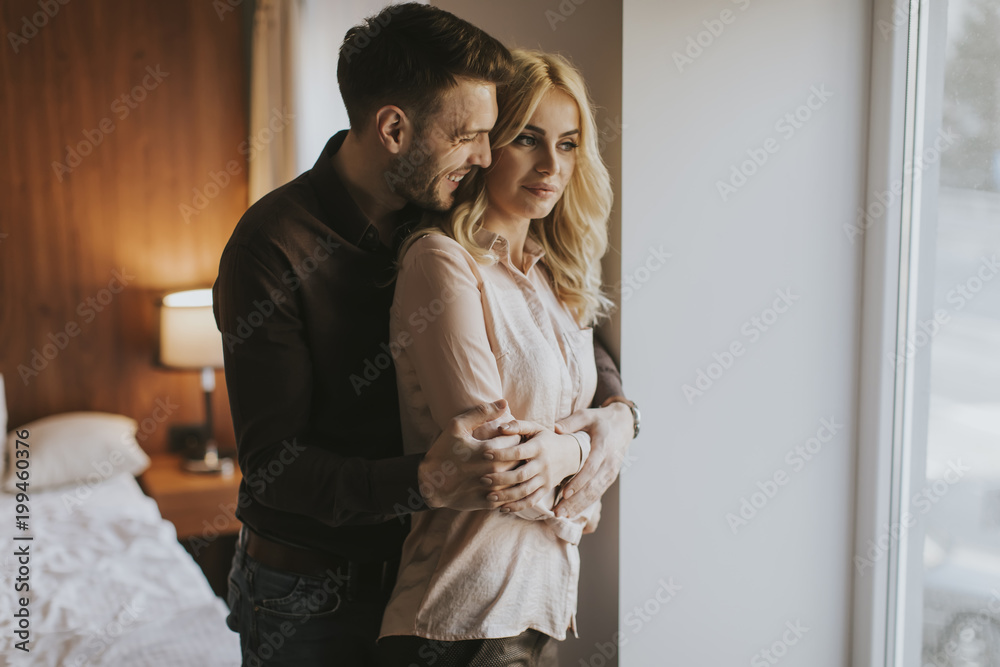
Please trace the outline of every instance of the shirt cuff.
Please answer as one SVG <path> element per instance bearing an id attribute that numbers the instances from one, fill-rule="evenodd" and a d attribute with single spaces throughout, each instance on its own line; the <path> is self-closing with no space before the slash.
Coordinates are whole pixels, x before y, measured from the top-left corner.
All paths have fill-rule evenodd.
<path id="1" fill-rule="evenodd" d="M 371 461 L 371 486 L 373 498 L 380 513 L 399 515 L 428 509 L 425 500 L 419 491 L 418 467 L 424 456 L 423 452 L 394 458 Z"/>
<path id="2" fill-rule="evenodd" d="M 579 445 L 581 454 L 579 467 L 574 474 L 579 473 L 587 459 L 591 450 L 591 439 L 589 433 L 585 431 L 570 432 L 569 434 L 576 439 Z"/>

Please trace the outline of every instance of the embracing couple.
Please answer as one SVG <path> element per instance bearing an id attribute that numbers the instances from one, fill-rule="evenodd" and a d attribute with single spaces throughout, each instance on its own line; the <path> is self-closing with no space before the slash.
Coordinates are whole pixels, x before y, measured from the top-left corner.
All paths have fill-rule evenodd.
<path id="1" fill-rule="evenodd" d="M 623 396 L 619 374 L 591 327 L 611 306 L 601 291 L 600 259 L 606 249 L 612 187 L 600 155 L 591 102 L 579 73 L 559 55 L 507 49 L 490 35 L 445 11 L 415 3 L 389 7 L 346 34 L 336 72 L 351 126 L 331 138 L 313 168 L 260 200 L 242 217 L 225 249 L 214 289 L 216 318 L 225 340 L 225 372 L 243 476 L 237 514 L 243 525 L 229 579 L 229 626 L 240 634 L 244 665 L 556 665 L 556 643 L 576 628 L 579 540 L 599 523 L 601 496 L 614 480 L 639 421 L 635 405 Z"/>

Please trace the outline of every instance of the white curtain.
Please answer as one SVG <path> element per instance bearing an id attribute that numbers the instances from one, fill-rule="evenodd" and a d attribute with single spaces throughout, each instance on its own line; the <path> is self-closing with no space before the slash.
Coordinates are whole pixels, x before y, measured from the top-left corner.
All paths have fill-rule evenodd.
<path id="1" fill-rule="evenodd" d="M 249 157 L 249 204 L 298 175 L 299 171 L 296 159 L 296 135 L 298 60 L 298 48 L 300 24 L 300 0 L 258 0 L 254 17 L 252 43 Z"/>
<path id="2" fill-rule="evenodd" d="M 300 173 L 312 167 L 330 136 L 349 127 L 348 118 L 340 95 L 336 73 L 340 45 L 347 30 L 366 17 L 376 14 L 389 4 L 390 0 L 302 0 L 299 38 L 299 80 L 304 83 L 298 91 L 299 113 L 297 120 L 298 168 Z M 391 0 L 393 4 L 403 0 Z"/>
<path id="3" fill-rule="evenodd" d="M 348 119 L 340 96 L 336 74 L 339 48 L 346 31 L 366 17 L 376 14 L 388 4 L 402 0 L 258 0 L 254 18 L 251 83 L 250 146 L 249 199 L 251 204 L 268 192 L 312 167 L 329 137 L 348 126 Z"/>

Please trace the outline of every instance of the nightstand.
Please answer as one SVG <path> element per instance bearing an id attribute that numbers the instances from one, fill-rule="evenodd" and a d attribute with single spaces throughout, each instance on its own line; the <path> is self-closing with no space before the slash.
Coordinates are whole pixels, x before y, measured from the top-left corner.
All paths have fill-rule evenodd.
<path id="1" fill-rule="evenodd" d="M 181 469 L 181 458 L 173 454 L 156 454 L 151 457 L 151 465 L 138 480 L 145 493 L 156 501 L 162 517 L 175 525 L 179 540 L 201 567 L 216 594 L 225 599 L 228 573 L 241 523 L 235 517 L 241 475 L 238 466 L 234 466 L 234 473 L 229 475 L 189 473 Z"/>

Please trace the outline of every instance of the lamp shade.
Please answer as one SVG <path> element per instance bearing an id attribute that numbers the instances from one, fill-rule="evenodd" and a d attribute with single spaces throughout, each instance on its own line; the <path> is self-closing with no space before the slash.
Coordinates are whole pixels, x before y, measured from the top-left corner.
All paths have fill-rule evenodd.
<path id="1" fill-rule="evenodd" d="M 178 368 L 223 368 L 223 342 L 213 314 L 211 289 L 197 289 L 169 294 L 163 298 L 160 322 L 160 360 L 163 365 Z"/>

